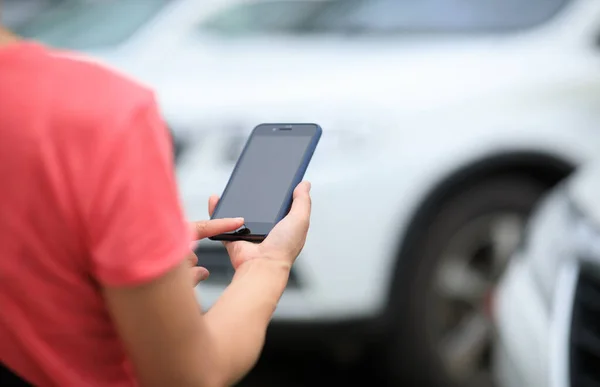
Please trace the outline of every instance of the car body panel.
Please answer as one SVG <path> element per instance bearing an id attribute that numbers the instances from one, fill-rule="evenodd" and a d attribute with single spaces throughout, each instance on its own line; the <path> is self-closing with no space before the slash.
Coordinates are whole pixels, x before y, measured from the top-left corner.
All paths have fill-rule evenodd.
<path id="1" fill-rule="evenodd" d="M 577 174 L 581 177 L 572 180 L 572 182 L 569 186 L 569 194 L 578 205 L 581 212 L 586 213 L 591 221 L 600 225 L 600 163 L 592 163 L 583 169 Z"/>

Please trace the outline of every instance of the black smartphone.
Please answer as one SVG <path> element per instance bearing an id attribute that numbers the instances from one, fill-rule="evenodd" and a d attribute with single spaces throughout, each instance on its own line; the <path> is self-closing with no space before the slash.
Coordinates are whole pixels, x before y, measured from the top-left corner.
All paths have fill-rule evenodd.
<path id="1" fill-rule="evenodd" d="M 233 232 L 217 235 L 209 239 L 227 241 L 243 240 L 257 242 L 264 240 L 271 230 L 289 211 L 292 201 L 293 190 L 301 182 L 322 134 L 321 126 L 314 124 L 261 124 L 253 130 L 236 164 L 219 202 L 211 219 L 244 217 L 245 225 Z"/>

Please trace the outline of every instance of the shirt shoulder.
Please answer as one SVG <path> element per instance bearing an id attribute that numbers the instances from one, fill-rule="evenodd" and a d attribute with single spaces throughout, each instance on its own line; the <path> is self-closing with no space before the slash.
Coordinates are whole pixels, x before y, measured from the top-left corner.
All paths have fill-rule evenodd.
<path id="1" fill-rule="evenodd" d="M 69 120 L 74 125 L 62 125 L 62 127 L 71 127 L 91 131 L 100 130 L 103 135 L 113 134 L 123 128 L 123 122 L 127 121 L 140 110 L 152 108 L 158 110 L 153 91 L 148 87 L 136 81 L 124 74 L 97 61 L 72 53 L 56 51 L 50 51 L 47 60 L 49 64 L 49 82 L 53 83 L 49 91 L 55 97 L 57 89 L 64 98 L 50 97 L 59 121 Z"/>

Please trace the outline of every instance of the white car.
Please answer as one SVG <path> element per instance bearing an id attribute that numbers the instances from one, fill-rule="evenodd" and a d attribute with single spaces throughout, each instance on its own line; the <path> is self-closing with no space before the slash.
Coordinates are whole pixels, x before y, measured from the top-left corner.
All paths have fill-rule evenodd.
<path id="1" fill-rule="evenodd" d="M 600 268 L 600 164 L 594 164 L 582 170 L 550 194 L 543 202 L 532 218 L 523 244 L 513 260 L 498 290 L 495 305 L 498 322 L 499 343 L 496 353 L 496 373 L 501 387 L 572 387 L 600 385 Z"/>
<path id="2" fill-rule="evenodd" d="M 326 340 L 345 353 L 374 341 L 384 344 L 382 366 L 392 375 L 422 382 L 484 386 L 490 383 L 491 347 L 493 343 L 491 303 L 495 283 L 521 237 L 524 220 L 540 196 L 600 150 L 600 90 L 598 34 L 600 30 L 600 3 L 596 0 L 535 0 L 453 1 L 331 0 L 207 1 L 109 0 L 88 6 L 60 9 L 23 29 L 24 33 L 67 48 L 81 49 L 148 82 L 156 89 L 164 114 L 178 142 L 177 168 L 182 198 L 189 218 L 207 218 L 206 202 L 210 194 L 222 191 L 249 130 L 262 122 L 317 122 L 325 131 L 307 176 L 313 183 L 314 211 L 308 242 L 291 275 L 290 284 L 275 315 L 275 326 L 333 327 Z M 228 259 L 220 245 L 206 240 L 197 248 L 201 263 L 212 271 L 212 277 L 198 292 L 204 307 L 211 307 L 233 275 Z M 350 322 L 365 323 L 349 334 L 338 327 Z"/>

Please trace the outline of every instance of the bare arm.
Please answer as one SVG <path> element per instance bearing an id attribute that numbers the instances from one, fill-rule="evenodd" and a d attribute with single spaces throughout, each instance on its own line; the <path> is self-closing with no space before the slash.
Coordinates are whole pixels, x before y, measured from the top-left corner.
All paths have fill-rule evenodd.
<path id="1" fill-rule="evenodd" d="M 231 285 L 210 312 L 203 316 L 191 284 L 193 273 L 185 256 L 189 254 L 190 232 L 179 202 L 170 141 L 155 103 L 148 95 L 143 101 L 137 101 L 126 116 L 121 117 L 114 124 L 119 130 L 106 131 L 99 127 L 90 169 L 86 171 L 86 184 L 79 186 L 82 212 L 87 226 L 90 274 L 101 286 L 107 309 L 126 349 L 142 386 L 223 387 L 240 378 L 255 362 L 263 344 L 267 324 L 286 284 L 290 267 L 304 244 L 310 212 L 309 186 L 305 184 L 296 190 L 290 214 L 274 228 L 267 239 L 259 245 L 235 242 L 227 245 L 236 273 Z M 240 219 L 210 220 L 210 226 L 198 231 L 200 238 L 235 230 L 244 222 Z"/>
<path id="2" fill-rule="evenodd" d="M 266 329 L 278 302 L 286 286 L 292 264 L 302 249 L 308 228 L 311 207 L 308 184 L 303 184 L 296 189 L 291 211 L 273 230 L 265 241 L 259 245 L 243 242 L 228 243 L 227 247 L 236 271 L 232 282 L 209 312 L 202 315 L 189 280 L 190 272 L 186 273 L 186 265 L 182 265 L 155 281 L 135 288 L 105 288 L 107 303 L 136 368 L 143 387 L 171 385 L 220 387 L 232 385 L 244 376 L 256 362 L 264 344 Z M 233 229 L 240 226 L 235 220 L 214 220 L 199 238 L 222 233 L 226 228 Z M 212 200 L 211 209 L 217 204 Z"/>
<path id="3" fill-rule="evenodd" d="M 295 189 L 292 206 L 288 215 L 274 228 L 260 245 L 244 242 L 226 243 L 227 248 L 236 272 L 232 282 L 221 297 L 205 316 L 206 323 L 220 351 L 219 362 L 221 364 L 226 385 L 230 385 L 238 381 L 255 363 L 264 344 L 266 329 L 287 283 L 291 267 L 304 245 L 309 226 L 311 209 L 310 184 L 304 181 Z M 212 213 L 219 199 L 213 196 L 209 202 L 209 213 Z"/>
<path id="4" fill-rule="evenodd" d="M 242 264 L 237 270 L 232 282 L 221 297 L 205 316 L 205 322 L 221 354 L 219 361 L 222 367 L 226 385 L 231 385 L 239 381 L 255 364 L 264 345 L 266 329 L 288 281 L 290 266 L 280 261 L 261 259 L 256 259 Z"/>
<path id="5" fill-rule="evenodd" d="M 144 387 L 175 386 L 188 387 L 223 387 L 217 359 L 216 344 L 209 333 L 190 283 L 190 274 L 188 265 L 183 263 L 162 277 L 144 285 L 130 288 L 116 287 L 105 287 L 104 293 L 108 308 L 136 371 L 140 385 Z"/>
<path id="6" fill-rule="evenodd" d="M 267 326 L 287 282 L 289 266 L 279 261 L 260 259 L 245 262 L 237 271 L 231 284 L 219 300 L 208 313 L 202 315 L 189 279 L 190 274 L 187 265 L 183 264 L 162 277 L 148 284 L 133 288 L 106 288 L 104 292 L 110 311 L 135 367 L 141 386 L 148 387 L 174 385 L 185 387 L 222 387 L 234 384 L 255 364 L 263 345 Z"/>

